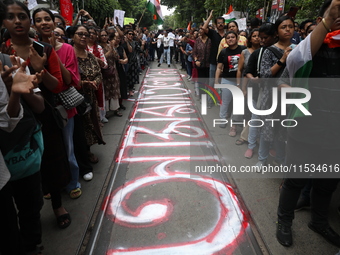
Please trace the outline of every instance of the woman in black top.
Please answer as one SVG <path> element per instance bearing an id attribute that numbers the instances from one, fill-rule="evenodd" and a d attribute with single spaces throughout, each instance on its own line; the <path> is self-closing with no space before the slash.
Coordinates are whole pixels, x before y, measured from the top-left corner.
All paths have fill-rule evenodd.
<path id="1" fill-rule="evenodd" d="M 238 35 L 233 31 L 229 31 L 226 35 L 226 41 L 229 47 L 223 49 L 218 57 L 218 61 L 215 77 L 215 84 L 219 84 L 219 78 L 222 77 L 221 84 L 231 84 L 239 87 L 239 82 L 236 82 L 236 76 L 238 68 L 238 63 L 241 53 L 246 47 L 238 45 Z M 222 103 L 220 109 L 220 119 L 226 119 L 229 105 L 232 99 L 232 95 L 229 89 L 223 88 L 221 89 L 222 93 L 221 92 Z M 229 136 L 236 136 L 236 127 L 237 126 L 233 125 L 230 130 Z M 220 128 L 225 128 L 227 124 L 220 124 Z"/>

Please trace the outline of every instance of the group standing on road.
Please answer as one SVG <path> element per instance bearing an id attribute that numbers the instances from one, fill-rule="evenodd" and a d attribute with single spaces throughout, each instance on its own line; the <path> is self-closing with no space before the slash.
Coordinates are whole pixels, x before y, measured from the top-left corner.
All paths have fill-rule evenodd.
<path id="1" fill-rule="evenodd" d="M 72 26 L 67 27 L 61 15 L 54 14 L 48 9 L 40 8 L 33 11 L 31 27 L 31 15 L 26 5 L 16 0 L 6 0 L 0 3 L 0 18 L 4 26 L 0 58 L 2 73 L 0 81 L 0 200 L 2 204 L 0 215 L 4 222 L 0 230 L 0 254 L 41 254 L 41 235 L 40 211 L 43 205 L 43 197 L 51 200 L 58 227 L 62 229 L 69 227 L 72 221 L 71 216 L 62 204 L 61 193 L 66 190 L 71 199 L 79 198 L 82 194 L 79 178 L 90 181 L 94 178 L 93 167 L 100 159 L 90 151 L 93 144 L 105 144 L 101 129 L 111 116 L 122 117 L 125 107 L 122 101 L 135 96 L 135 85 L 140 83 L 139 76 L 148 63 L 157 59 L 159 68 L 165 63 L 168 68 L 175 62 L 180 64 L 188 79 L 195 83 L 195 93 L 199 97 L 204 93 L 220 96 L 220 120 L 229 119 L 236 123 L 245 119 L 247 123 L 235 145 L 249 144 L 244 155 L 248 159 L 254 156 L 258 140 L 258 170 L 267 165 L 269 153 L 275 153 L 275 165 L 301 165 L 308 164 L 336 166 L 340 152 L 339 88 L 340 44 L 337 38 L 340 33 L 340 0 L 326 0 L 316 20 L 305 20 L 299 27 L 292 17 L 283 14 L 274 24 L 266 23 L 260 26 L 258 18 L 251 19 L 251 28 L 240 32 L 236 20 L 226 24 L 224 17 L 217 17 L 212 26 L 213 10 L 204 24 L 185 32 L 181 29 L 150 32 L 133 24 L 121 26 L 108 18 L 103 28 L 99 28 L 86 10 L 80 10 Z M 295 210 L 311 205 L 311 220 L 308 227 L 336 246 L 340 248 L 340 236 L 329 226 L 327 214 L 331 198 L 339 179 L 311 178 L 307 175 L 299 179 L 289 176 L 282 183 L 279 205 L 276 235 L 278 242 L 284 246 L 291 246 L 293 242 L 291 229 Z M 257 110 L 269 110 L 273 103 L 273 91 L 293 87 L 303 87 L 312 93 L 311 100 L 305 105 L 312 116 L 302 116 L 298 110 L 292 106 L 287 110 L 288 116 L 277 116 L 281 109 L 264 116 L 259 116 L 247 110 L 244 115 L 233 114 L 231 91 L 226 88 L 216 91 L 213 85 L 222 83 L 238 87 L 247 98 L 247 88 L 252 88 L 252 107 Z M 299 124 L 293 128 L 286 128 L 263 120 L 286 117 L 296 120 Z M 322 86 L 311 78 L 307 84 L 296 81 L 298 77 L 328 79 Z M 231 124 L 228 136 L 237 137 L 238 125 Z M 214 107 L 213 98 L 208 97 L 208 109 Z M 82 16 L 89 18 L 86 24 L 82 24 L 78 19 Z M 219 125 L 220 129 L 228 127 L 226 122 Z M 264 126 L 252 125 L 262 120 Z M 62 100 L 63 95 L 67 95 L 69 101 Z"/>

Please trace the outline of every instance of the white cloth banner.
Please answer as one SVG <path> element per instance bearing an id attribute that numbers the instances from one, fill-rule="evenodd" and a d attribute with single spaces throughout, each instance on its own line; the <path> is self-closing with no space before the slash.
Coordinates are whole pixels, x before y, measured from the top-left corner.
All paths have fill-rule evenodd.
<path id="1" fill-rule="evenodd" d="M 118 22 L 121 27 L 123 27 L 124 23 L 124 21 L 125 11 L 119 10 L 114 10 L 114 14 L 113 21 L 115 25 L 117 25 L 116 22 L 116 17 L 118 17 Z"/>
<path id="2" fill-rule="evenodd" d="M 38 6 L 37 1 L 35 0 L 28 0 L 28 9 L 31 10 L 37 6 Z"/>

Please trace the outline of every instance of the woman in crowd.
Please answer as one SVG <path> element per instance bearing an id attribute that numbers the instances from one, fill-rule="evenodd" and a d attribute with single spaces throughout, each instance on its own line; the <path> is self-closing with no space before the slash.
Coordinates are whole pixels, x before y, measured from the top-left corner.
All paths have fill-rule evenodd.
<path id="1" fill-rule="evenodd" d="M 0 254 L 38 254 L 42 235 L 40 217 L 40 211 L 43 205 L 41 186 L 40 166 L 43 152 L 43 142 L 41 126 L 34 117 L 34 113 L 40 114 L 44 109 L 44 99 L 37 93 L 40 89 L 35 89 L 44 73 L 43 69 L 33 77 L 26 74 L 26 68 L 27 62 L 20 63 L 20 59 L 6 56 L 0 52 L 1 63 L 0 68 L 1 72 L 0 85 L 0 163 L 0 197 L 1 205 L 0 216 L 3 220 L 0 230 Z M 29 31 L 30 15 L 25 5 L 20 2 L 7 2 L 9 13 L 5 12 L 8 8 L 0 1 L 0 27 L 6 16 L 7 28 L 15 20 L 20 20 L 23 30 Z M 13 39 L 18 44 L 18 35 Z M 30 46 L 30 56 L 34 53 Z M 11 78 L 13 71 L 17 73 Z M 26 39 L 25 43 L 32 43 Z M 9 68 L 5 71 L 5 64 Z"/>
<path id="2" fill-rule="evenodd" d="M 298 122 L 297 126 L 288 129 L 287 144 L 287 156 L 286 165 L 294 167 L 307 165 L 324 166 L 323 171 L 307 171 L 297 179 L 296 172 L 285 180 L 281 191 L 277 213 L 278 219 L 277 224 L 276 237 L 279 243 L 284 246 L 292 246 L 293 240 L 291 227 L 294 219 L 294 213 L 301 190 L 309 180 L 310 176 L 313 176 L 311 195 L 311 220 L 308 224 L 309 228 L 320 235 L 326 240 L 338 248 L 340 247 L 340 236 L 331 227 L 328 220 L 328 215 L 333 192 L 337 189 L 339 179 L 335 176 L 329 176 L 331 168 L 339 164 L 340 143 L 339 106 L 339 83 L 340 45 L 336 37 L 340 34 L 339 12 L 340 2 L 327 0 L 321 8 L 318 19 L 318 23 L 313 32 L 302 41 L 289 55 L 287 61 L 288 83 L 278 84 L 282 86 L 289 84 L 293 86 L 307 89 L 311 92 L 311 97 L 308 103 L 311 116 L 298 115 L 296 109 L 292 109 L 289 118 L 293 118 Z M 304 79 L 294 79 L 298 77 L 308 77 L 308 84 L 304 84 Z M 317 79 L 322 77 L 324 80 Z"/>
<path id="3" fill-rule="evenodd" d="M 112 41 L 108 41 L 108 33 L 104 30 L 100 30 L 100 46 L 103 48 L 106 60 L 108 65 L 107 69 L 102 69 L 104 89 L 105 99 L 105 103 L 106 111 L 113 111 L 115 116 L 122 117 L 122 115 L 119 111 L 120 84 L 120 82 L 116 65 L 116 61 L 117 61 L 119 57 L 116 51 L 114 50 Z"/>
<path id="4" fill-rule="evenodd" d="M 142 53 L 142 50 L 138 43 L 134 39 L 134 34 L 133 30 L 129 29 L 128 31 L 127 29 L 127 39 L 125 43 L 124 44 L 125 51 L 129 53 L 128 56 L 128 63 L 127 80 L 129 91 L 129 95 L 131 98 L 134 94 L 135 87 L 134 89 L 135 84 L 139 84 L 139 70 L 137 57 L 139 53 Z"/>
<path id="5" fill-rule="evenodd" d="M 287 57 L 292 49 L 290 41 L 293 35 L 294 29 L 294 21 L 288 16 L 281 16 L 275 23 L 275 27 L 278 39 L 278 42 L 268 48 L 264 51 L 261 63 L 260 78 L 270 78 L 279 77 L 284 70 Z M 278 127 L 273 128 L 270 122 L 264 120 L 264 124 L 261 128 L 258 162 L 256 165 L 259 167 L 266 164 L 267 159 L 269 155 L 269 150 L 272 142 L 274 144 L 276 155 L 275 160 L 277 164 L 283 164 L 285 157 L 285 139 L 283 136 L 282 130 Z M 260 110 L 269 109 L 272 105 L 272 88 L 276 85 L 273 79 L 269 79 L 261 84 L 262 94 L 261 98 L 259 98 L 260 102 L 258 102 L 259 108 Z M 263 119 L 271 119 L 275 116 L 271 115 L 262 116 Z"/>
<path id="6" fill-rule="evenodd" d="M 96 58 L 99 64 L 102 69 L 103 70 L 108 68 L 107 62 L 103 49 L 98 43 L 98 37 L 97 30 L 92 26 L 88 26 L 90 37 L 88 41 L 87 50 L 93 54 Z M 99 85 L 98 83 L 98 88 L 96 91 L 98 106 L 100 109 L 100 120 L 103 122 L 107 122 L 105 109 L 104 94 L 104 90 L 103 85 L 101 82 Z M 91 159 L 92 163 L 97 163 L 97 161 Z"/>
<path id="7" fill-rule="evenodd" d="M 192 54 L 194 63 L 197 69 L 199 86 L 198 91 L 197 90 L 199 96 L 202 90 L 200 89 L 199 88 L 206 88 L 204 84 L 209 84 L 209 65 L 210 67 L 209 60 L 211 44 L 211 41 L 204 32 L 202 28 L 200 28 L 199 32 L 199 36 L 196 41 L 193 49 L 193 53 Z"/>
<path id="8" fill-rule="evenodd" d="M 257 109 L 256 107 L 259 94 L 259 80 L 260 62 L 262 58 L 263 52 L 265 48 L 270 46 L 276 42 L 276 33 L 274 25 L 270 23 L 266 23 L 261 26 L 259 30 L 259 34 L 261 41 L 263 47 L 254 51 L 250 56 L 248 60 L 248 63 L 246 67 L 245 74 L 248 80 L 247 87 L 252 87 L 253 91 L 253 97 L 252 99 L 254 108 Z M 245 157 L 250 159 L 253 155 L 257 142 L 258 134 L 259 136 L 260 127 L 261 123 L 255 123 L 255 121 L 252 121 L 252 126 L 249 127 L 249 132 L 247 142 L 248 140 L 248 148 L 245 153 Z M 260 119 L 256 114 L 252 113 L 251 120 Z"/>
<path id="9" fill-rule="evenodd" d="M 59 63 L 59 59 L 55 51 L 52 46 L 44 42 L 40 42 L 43 46 L 44 55 L 42 58 L 33 48 L 32 41 L 29 37 L 28 33 L 30 25 L 29 12 L 26 6 L 16 1 L 5 1 L 8 9 L 8 18 L 4 23 L 10 34 L 11 38 L 6 43 L 8 49 L 28 62 L 31 73 L 43 70 L 46 72 L 39 86 L 45 101 L 45 110 L 40 114 L 36 115 L 38 120 L 42 123 L 42 131 L 44 139 L 44 152 L 41 167 L 42 183 L 44 194 L 50 193 L 52 198 L 52 205 L 59 227 L 67 227 L 70 223 L 70 217 L 66 210 L 62 207 L 60 191 L 70 182 L 70 173 L 69 164 L 65 147 L 62 130 L 59 128 L 53 115 L 54 106 L 56 106 L 56 94 L 63 90 L 63 81 Z M 53 23 L 51 27 L 45 26 L 51 35 L 53 31 Z M 23 29 L 16 29 L 19 25 Z M 26 19 L 19 19 L 24 16 Z"/>
<path id="10" fill-rule="evenodd" d="M 113 48 L 117 53 L 119 58 L 117 59 L 116 64 L 120 82 L 120 96 L 119 100 L 120 110 L 125 110 L 126 108 L 123 104 L 123 99 L 128 99 L 127 92 L 127 83 L 126 74 L 124 68 L 124 66 L 128 63 L 128 59 L 123 47 L 121 45 L 121 38 L 118 33 L 108 35 L 110 36 L 109 37 L 109 41 L 113 41 Z"/>
<path id="11" fill-rule="evenodd" d="M 246 98 L 247 92 L 247 87 L 248 79 L 244 79 L 245 73 L 245 69 L 248 63 L 249 58 L 252 53 L 261 46 L 260 45 L 259 29 L 253 29 L 250 33 L 248 38 L 247 39 L 247 49 L 244 49 L 241 54 L 239 61 L 238 69 L 237 74 L 238 83 L 241 84 L 241 88 Z M 249 127 L 247 124 L 242 131 L 240 137 L 236 142 L 236 145 L 241 145 L 248 140 L 248 135 Z M 245 113 L 245 119 L 249 121 L 250 114 Z"/>
<path id="12" fill-rule="evenodd" d="M 81 117 L 83 122 L 87 144 L 86 147 L 89 160 L 93 163 L 96 163 L 100 160 L 90 151 L 90 147 L 94 144 L 106 144 L 103 140 L 100 123 L 97 94 L 96 92 L 102 81 L 101 69 L 96 57 L 91 53 L 87 51 L 87 45 L 90 35 L 90 30 L 86 27 L 79 25 L 69 29 L 70 36 L 73 40 L 74 48 L 77 57 L 81 80 L 80 83 L 81 88 L 80 91 L 91 103 L 92 109 Z M 75 144 L 79 142 L 76 140 Z"/>
<path id="13" fill-rule="evenodd" d="M 79 79 L 79 75 L 77 61 L 72 46 L 55 41 L 54 30 L 54 16 L 47 8 L 38 8 L 33 13 L 33 22 L 35 27 L 41 38 L 41 41 L 47 43 L 51 43 L 54 47 L 60 60 L 59 65 L 62 74 L 63 82 L 63 90 L 67 89 L 71 86 L 78 86 Z M 81 195 L 79 179 L 79 168 L 74 154 L 73 141 L 74 117 L 76 113 L 76 109 L 75 108 L 67 110 L 68 116 L 68 124 L 62 129 L 66 151 L 71 172 L 71 181 L 66 188 L 66 189 L 70 196 L 75 198 Z M 61 205 L 61 198 L 60 193 L 57 195 L 55 191 L 50 192 L 52 201 L 52 206 L 58 218 L 58 225 L 61 229 L 67 227 L 70 223 L 69 215 Z M 55 196 L 57 196 L 56 200 Z"/>
<path id="14" fill-rule="evenodd" d="M 242 51 L 246 47 L 238 45 L 238 36 L 236 32 L 232 31 L 228 31 L 226 35 L 226 41 L 229 47 L 223 49 L 218 57 L 218 63 L 216 72 L 215 77 L 215 84 L 219 84 L 219 80 L 222 76 L 222 84 L 229 84 L 237 86 L 241 85 L 236 83 L 236 76 L 238 68 L 238 62 Z M 232 95 L 229 89 L 223 88 L 221 89 L 222 93 L 222 103 L 220 109 L 220 119 L 226 119 L 229 105 L 232 99 Z M 236 136 L 236 125 L 233 124 L 230 129 L 229 135 L 233 137 Z M 220 128 L 225 128 L 227 124 L 220 124 Z"/>
<path id="15" fill-rule="evenodd" d="M 239 35 L 239 30 L 238 25 L 236 21 L 232 21 L 227 24 L 227 30 L 229 31 L 233 31 L 238 35 L 237 39 L 238 43 L 238 45 L 245 46 L 247 46 L 247 38 L 241 35 Z M 228 47 L 228 44 L 225 38 L 223 38 L 220 42 L 218 50 L 218 56 L 222 49 Z"/>

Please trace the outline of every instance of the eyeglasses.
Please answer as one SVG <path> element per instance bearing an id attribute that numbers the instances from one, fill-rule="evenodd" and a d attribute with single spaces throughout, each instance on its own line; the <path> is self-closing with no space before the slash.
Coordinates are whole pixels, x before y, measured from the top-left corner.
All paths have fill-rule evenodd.
<path id="1" fill-rule="evenodd" d="M 59 34 L 58 32 L 54 32 L 54 35 L 57 37 L 65 37 L 65 35 L 63 34 Z"/>
<path id="2" fill-rule="evenodd" d="M 128 35 L 133 35 L 133 33 L 128 33 Z"/>
<path id="3" fill-rule="evenodd" d="M 87 33 L 79 32 L 78 32 L 74 33 L 76 34 L 80 37 L 86 36 L 84 37 L 88 38 L 91 36 Z"/>

